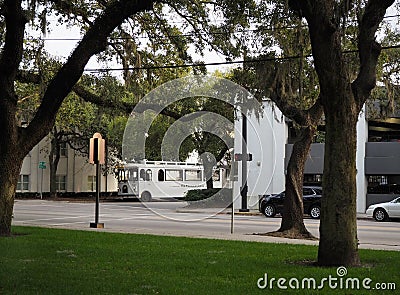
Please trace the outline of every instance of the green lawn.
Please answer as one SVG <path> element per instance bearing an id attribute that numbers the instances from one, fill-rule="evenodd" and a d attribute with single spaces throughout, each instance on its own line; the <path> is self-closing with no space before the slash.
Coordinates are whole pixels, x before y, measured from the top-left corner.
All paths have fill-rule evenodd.
<path id="1" fill-rule="evenodd" d="M 286 287 L 290 278 L 295 278 L 301 283 L 302 278 L 315 278 L 318 283 L 324 278 L 337 277 L 336 268 L 318 268 L 301 262 L 315 260 L 318 248 L 313 246 L 199 239 L 126 234 L 119 234 L 23 227 L 14 227 L 14 233 L 21 234 L 11 238 L 0 238 L 0 294 L 259 294 L 400 294 L 400 252 L 360 250 L 361 257 L 365 266 L 361 268 L 349 268 L 346 278 L 371 278 L 371 288 L 377 283 L 396 283 L 396 290 L 379 291 L 375 290 L 348 290 L 337 288 L 332 291 L 326 281 L 324 290 L 310 290 L 306 288 L 302 290 L 279 290 L 275 282 L 272 290 L 268 288 L 261 290 L 257 287 L 257 280 L 267 272 L 269 278 L 287 278 Z"/>

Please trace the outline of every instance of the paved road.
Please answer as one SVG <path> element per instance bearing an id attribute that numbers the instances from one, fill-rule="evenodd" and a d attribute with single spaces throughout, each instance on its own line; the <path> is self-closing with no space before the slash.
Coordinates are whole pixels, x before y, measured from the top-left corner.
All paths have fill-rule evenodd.
<path id="1" fill-rule="evenodd" d="M 231 215 L 227 214 L 227 210 L 220 212 L 216 209 L 212 210 L 196 210 L 190 211 L 182 208 L 186 203 L 172 202 L 154 202 L 144 205 L 138 202 L 109 202 L 100 204 L 100 222 L 105 223 L 105 229 L 89 229 L 89 223 L 94 221 L 94 203 L 84 203 L 57 201 L 33 200 L 17 200 L 15 204 L 13 225 L 27 225 L 90 230 L 167 235 L 214 238 L 257 241 L 264 242 L 275 242 L 316 244 L 316 241 L 306 241 L 292 240 L 261 236 L 253 233 L 264 233 L 278 229 L 280 224 L 280 218 L 266 218 L 260 215 L 235 215 L 234 222 L 234 234 L 231 234 Z M 392 222 L 378 223 L 372 220 L 358 220 L 358 235 L 360 242 L 360 248 L 387 249 L 400 251 L 400 222 Z M 319 220 L 305 219 L 305 224 L 311 233 L 318 237 Z"/>

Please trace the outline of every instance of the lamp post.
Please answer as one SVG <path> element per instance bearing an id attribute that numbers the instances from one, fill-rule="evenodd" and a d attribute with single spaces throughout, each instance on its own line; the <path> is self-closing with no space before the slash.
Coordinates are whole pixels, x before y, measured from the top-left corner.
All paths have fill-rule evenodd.
<path id="1" fill-rule="evenodd" d="M 100 188 L 101 190 L 100 181 L 100 165 L 105 163 L 105 141 L 102 137 L 100 133 L 95 133 L 90 140 L 89 149 L 89 163 L 96 165 L 96 193 L 95 216 L 95 222 L 90 223 L 90 228 L 104 228 L 104 223 L 99 223 L 99 210 Z"/>

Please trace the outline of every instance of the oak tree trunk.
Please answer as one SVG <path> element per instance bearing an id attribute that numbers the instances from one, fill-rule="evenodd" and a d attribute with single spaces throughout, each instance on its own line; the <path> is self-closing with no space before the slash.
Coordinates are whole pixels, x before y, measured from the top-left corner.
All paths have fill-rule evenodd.
<path id="1" fill-rule="evenodd" d="M 212 161 L 211 163 L 206 160 L 204 161 L 203 162 L 204 170 L 206 181 L 206 185 L 207 189 L 213 189 L 213 177 L 212 179 L 213 173 L 213 165 Z"/>
<path id="2" fill-rule="evenodd" d="M 342 53 L 340 30 L 332 30 L 329 15 L 333 11 L 329 10 L 327 15 L 315 13 L 314 18 L 308 19 L 315 66 L 319 78 L 321 102 L 324 108 L 326 133 L 323 181 L 323 193 L 321 203 L 320 234 L 318 257 L 318 264 L 325 266 L 354 266 L 360 263 L 358 252 L 357 237 L 356 208 L 356 125 L 360 109 L 360 104 L 353 94 L 349 67 Z"/>
<path id="3" fill-rule="evenodd" d="M 313 238 L 310 232 L 305 227 L 303 219 L 304 215 L 303 198 L 303 188 L 304 168 L 309 152 L 313 137 L 316 131 L 315 127 L 310 126 L 301 129 L 299 139 L 294 143 L 293 148 L 287 168 L 285 191 L 284 209 L 282 215 L 281 228 L 277 231 L 283 233 L 283 235 L 292 238 Z"/>
<path id="4" fill-rule="evenodd" d="M 7 173 L 0 173 L 0 187 L 2 188 L 0 191 L 0 236 L 11 236 L 11 223 L 13 215 L 13 211 L 15 195 L 16 188 L 20 171 L 22 165 L 22 161 L 17 159 L 10 161 L 9 157 L 0 157 L 0 166 L 2 171 L 7 171 Z"/>
<path id="5" fill-rule="evenodd" d="M 288 1 L 289 6 L 307 20 L 315 68 L 318 75 L 320 87 L 320 95 L 325 115 L 326 135 L 323 182 L 323 191 L 320 226 L 320 239 L 318 257 L 318 264 L 326 266 L 354 266 L 360 263 L 358 251 L 356 212 L 356 126 L 359 113 L 376 85 L 376 75 L 378 60 L 381 50 L 381 46 L 376 40 L 377 31 L 381 24 L 388 8 L 394 4 L 395 0 L 374 0 L 366 1 L 362 4 L 350 1 L 299 1 Z M 343 43 L 346 33 L 340 19 L 350 15 L 353 9 L 358 10 L 358 31 L 357 44 L 359 59 L 358 73 L 355 79 L 350 75 L 354 72 L 354 68 L 343 56 Z"/>
<path id="6" fill-rule="evenodd" d="M 10 235 L 14 200 L 19 174 L 24 158 L 33 147 L 50 132 L 55 120 L 56 114 L 65 98 L 82 75 L 85 66 L 92 56 L 105 50 L 107 45 L 107 38 L 115 28 L 130 16 L 142 11 L 152 9 L 154 0 L 139 0 L 133 1 L 127 0 L 111 1 L 100 16 L 96 18 L 68 59 L 48 84 L 34 117 L 26 128 L 20 128 L 16 118 L 18 98 L 15 91 L 15 82 L 23 53 L 25 25 L 28 21 L 27 15 L 24 11 L 22 0 L 4 0 L 1 7 L 5 28 L 3 36 L 3 44 L 0 57 L 0 129 L 3 133 L 0 140 L 0 235 Z"/>
<path id="7" fill-rule="evenodd" d="M 318 264 L 326 266 L 352 266 L 359 265 L 360 261 L 358 252 L 356 205 L 356 140 L 357 136 L 356 131 L 356 127 L 359 111 L 354 103 L 347 97 L 352 97 L 351 91 L 345 92 L 338 94 L 347 98 L 335 105 L 337 112 L 325 112 L 326 116 L 326 136 L 324 166 L 323 185 L 323 196 L 321 202 L 320 239 L 318 255 Z"/>
<path id="8" fill-rule="evenodd" d="M 57 184 L 56 180 L 57 176 L 57 170 L 60 158 L 61 148 L 57 138 L 57 134 L 56 133 L 52 135 L 54 136 L 51 141 L 51 147 L 49 155 L 50 177 L 50 197 L 54 199 L 57 195 Z"/>
<path id="9" fill-rule="evenodd" d="M 16 108 L 16 103 L 8 101 L 0 101 L 0 109 L 9 111 L 0 115 L 0 127 L 3 133 L 0 137 L 0 216 L 0 236 L 11 236 L 11 223 L 12 219 L 15 194 L 17 184 L 24 156 L 22 156 L 21 150 L 22 148 L 18 142 L 18 127 L 14 126 L 15 120 L 14 111 Z"/>

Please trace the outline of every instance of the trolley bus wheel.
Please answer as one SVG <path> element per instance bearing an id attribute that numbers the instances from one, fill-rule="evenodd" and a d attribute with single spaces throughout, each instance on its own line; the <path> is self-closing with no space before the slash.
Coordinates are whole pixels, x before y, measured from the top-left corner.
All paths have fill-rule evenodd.
<path id="1" fill-rule="evenodd" d="M 141 201 L 144 202 L 150 202 L 152 201 L 152 197 L 150 193 L 148 192 L 143 192 L 141 196 Z"/>

